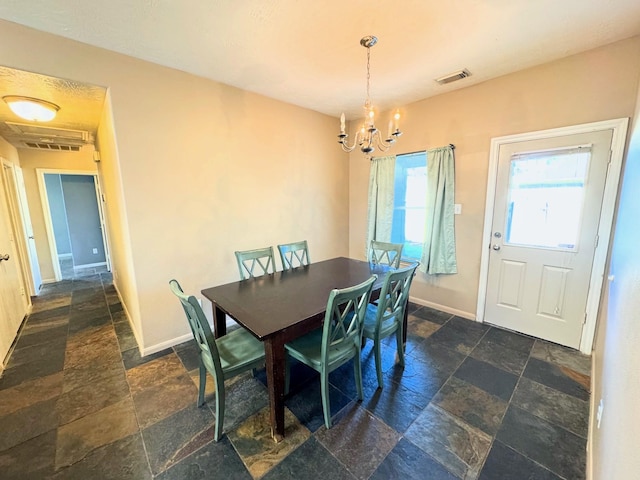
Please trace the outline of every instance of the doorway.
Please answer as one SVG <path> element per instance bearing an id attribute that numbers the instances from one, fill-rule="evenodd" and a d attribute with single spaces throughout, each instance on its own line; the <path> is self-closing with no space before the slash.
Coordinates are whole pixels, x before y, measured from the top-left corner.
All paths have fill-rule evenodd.
<path id="1" fill-rule="evenodd" d="M 611 121 L 492 139 L 478 308 L 479 320 L 581 350 L 589 354 L 591 350 L 621 166 L 628 119 Z"/>
<path id="2" fill-rule="evenodd" d="M 104 216 L 102 211 L 100 189 L 97 175 L 93 173 L 47 170 L 37 169 L 45 220 L 56 281 L 109 271 L 110 269 L 109 256 L 105 234 Z"/>

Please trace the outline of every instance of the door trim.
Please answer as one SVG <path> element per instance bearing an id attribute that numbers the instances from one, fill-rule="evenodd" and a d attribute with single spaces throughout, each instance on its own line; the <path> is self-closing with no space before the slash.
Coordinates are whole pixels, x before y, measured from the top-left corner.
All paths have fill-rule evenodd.
<path id="1" fill-rule="evenodd" d="M 586 306 L 586 315 L 580 343 L 580 352 L 587 354 L 591 353 L 595 331 L 600 298 L 616 203 L 629 119 L 620 118 L 610 120 L 545 130 L 492 138 L 491 140 L 487 187 L 481 261 L 476 319 L 479 323 L 484 321 L 489 265 L 490 246 L 500 147 L 506 144 L 605 130 L 613 130 L 610 161 L 607 174 L 598 230 L 599 241 L 595 251 Z"/>
<path id="2" fill-rule="evenodd" d="M 99 216 L 102 207 L 98 191 L 98 172 L 94 171 L 42 168 L 36 168 L 36 172 L 41 202 L 43 210 L 47 240 L 51 256 L 52 264 L 54 272 L 55 281 L 60 281 L 62 278 L 59 261 L 59 257 L 55 241 L 51 212 L 46 187 L 44 176 L 45 174 L 74 175 L 90 176 L 94 178 L 94 184 L 98 204 Z M 107 268 L 110 269 L 109 253 L 105 233 L 105 228 L 101 228 Z M 104 224 L 107 229 L 106 220 L 101 218 L 101 227 Z"/>

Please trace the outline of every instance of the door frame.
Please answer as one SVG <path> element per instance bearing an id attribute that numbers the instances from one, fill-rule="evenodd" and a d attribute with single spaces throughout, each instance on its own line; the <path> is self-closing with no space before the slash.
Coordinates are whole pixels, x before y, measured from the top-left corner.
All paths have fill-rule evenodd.
<path id="1" fill-rule="evenodd" d="M 490 247 L 500 148 L 503 145 L 533 140 L 537 140 L 604 130 L 613 130 L 610 156 L 598 228 L 598 243 L 595 250 L 586 305 L 585 319 L 580 342 L 580 352 L 590 355 L 592 348 L 608 251 L 611 238 L 613 221 L 624 154 L 629 118 L 620 118 L 610 120 L 491 138 L 484 223 L 480 273 L 476 317 L 476 321 L 484 323 L 489 265 Z"/>
<path id="2" fill-rule="evenodd" d="M 47 236 L 47 240 L 51 256 L 54 271 L 55 281 L 60 281 L 62 277 L 59 260 L 58 252 L 56 247 L 50 206 L 44 176 L 46 174 L 91 176 L 94 180 L 94 185 L 98 208 L 98 213 L 101 226 L 103 243 L 105 254 L 105 263 L 110 272 L 111 266 L 106 233 L 107 226 L 102 204 L 99 183 L 98 171 L 73 170 L 65 169 L 37 168 L 36 171 L 40 195 L 43 211 Z"/>

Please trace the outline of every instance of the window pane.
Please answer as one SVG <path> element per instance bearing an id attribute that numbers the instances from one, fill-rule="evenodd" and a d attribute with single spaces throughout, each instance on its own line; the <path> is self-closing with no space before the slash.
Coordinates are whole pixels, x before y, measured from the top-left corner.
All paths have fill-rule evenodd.
<path id="1" fill-rule="evenodd" d="M 421 152 L 414 154 L 398 155 L 396 159 L 394 194 L 394 209 L 391 242 L 396 243 L 403 243 L 404 245 L 402 257 L 406 259 L 420 259 L 424 240 L 424 233 L 426 209 L 426 152 Z"/>
<path id="2" fill-rule="evenodd" d="M 585 185 L 591 153 L 589 149 L 581 148 L 562 151 L 517 155 L 511 159 L 508 200 L 505 233 L 505 243 L 514 245 L 572 250 L 576 249 L 582 213 Z"/>

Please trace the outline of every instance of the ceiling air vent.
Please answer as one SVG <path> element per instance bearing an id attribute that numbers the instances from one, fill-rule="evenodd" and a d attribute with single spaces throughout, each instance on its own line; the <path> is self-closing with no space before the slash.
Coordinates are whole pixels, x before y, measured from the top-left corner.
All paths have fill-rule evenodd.
<path id="1" fill-rule="evenodd" d="M 68 129 L 16 123 L 12 122 L 5 122 L 8 127 L 16 134 L 22 137 L 25 142 L 33 140 L 34 143 L 50 143 L 71 144 L 81 146 L 87 144 L 92 144 L 94 140 L 93 135 L 89 132 L 85 131 Z M 46 137 L 47 142 L 39 142 Z"/>
<path id="2" fill-rule="evenodd" d="M 466 69 L 462 69 L 439 78 L 435 79 L 436 82 L 442 85 L 450 83 L 470 76 L 472 74 Z"/>
<path id="3" fill-rule="evenodd" d="M 28 148 L 42 150 L 55 151 L 78 152 L 82 147 L 79 145 L 59 144 L 53 143 L 45 143 L 31 142 L 23 141 L 23 145 Z"/>

